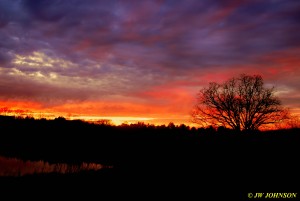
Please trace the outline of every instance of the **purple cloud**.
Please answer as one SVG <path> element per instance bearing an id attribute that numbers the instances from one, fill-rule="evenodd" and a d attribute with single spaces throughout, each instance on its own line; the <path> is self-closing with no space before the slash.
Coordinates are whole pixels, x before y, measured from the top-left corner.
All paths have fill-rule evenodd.
<path id="1" fill-rule="evenodd" d="M 18 1 L 2 0 L 0 4 L 0 71 L 1 83 L 0 98 L 36 99 L 45 102 L 55 99 L 60 101 L 69 100 L 97 100 L 113 96 L 117 94 L 124 98 L 132 94 L 134 100 L 142 98 L 134 95 L 143 91 L 152 90 L 160 85 L 180 81 L 184 83 L 196 77 L 203 80 L 207 72 L 220 71 L 239 72 L 248 69 L 250 65 L 256 73 L 266 74 L 266 68 L 281 68 L 279 64 L 261 59 L 275 52 L 290 52 L 294 54 L 299 52 L 300 40 L 300 2 L 295 0 L 237 1 L 206 0 L 202 1 L 195 0 L 179 1 L 168 0 L 164 1 L 158 0 L 153 1 L 71 0 L 66 1 L 60 0 L 22 0 Z M 287 81 L 290 74 L 286 73 L 283 81 L 278 82 L 281 86 L 285 86 L 298 92 L 300 88 L 295 82 Z M 295 62 L 291 64 L 297 75 L 299 63 Z M 276 80 L 267 78 L 271 82 Z M 299 99 L 295 97 L 293 102 Z"/>

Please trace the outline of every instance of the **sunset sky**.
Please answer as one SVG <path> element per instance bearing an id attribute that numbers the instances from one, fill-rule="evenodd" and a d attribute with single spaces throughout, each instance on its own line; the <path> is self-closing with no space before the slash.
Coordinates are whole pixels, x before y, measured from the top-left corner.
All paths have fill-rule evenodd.
<path id="1" fill-rule="evenodd" d="M 300 0 L 294 0 L 127 0 L 11 0 L 0 0 L 0 107 L 28 110 L 40 114 L 61 115 L 66 117 L 91 119 L 100 118 L 112 119 L 116 123 L 136 121 L 142 121 L 160 124 L 172 121 L 176 123 L 188 123 L 197 92 L 211 81 L 221 82 L 233 76 L 237 76 L 242 73 L 262 75 L 266 86 L 275 86 L 284 106 L 289 107 L 293 113 L 300 113 Z"/>

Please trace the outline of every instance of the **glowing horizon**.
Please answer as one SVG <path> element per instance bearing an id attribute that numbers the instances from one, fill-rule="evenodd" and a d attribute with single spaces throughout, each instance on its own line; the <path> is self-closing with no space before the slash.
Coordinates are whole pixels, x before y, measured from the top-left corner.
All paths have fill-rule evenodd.
<path id="1" fill-rule="evenodd" d="M 66 118 L 68 120 L 81 120 L 89 122 L 93 122 L 97 123 L 97 121 L 102 120 L 109 120 L 114 125 L 131 124 L 135 124 L 141 122 L 146 123 L 144 124 L 161 125 L 168 125 L 169 123 L 173 123 L 176 125 L 184 124 L 189 126 L 191 125 L 195 126 L 195 124 L 188 120 L 188 116 L 187 118 L 155 118 L 151 117 L 131 116 L 108 116 L 86 115 L 61 113 L 45 112 L 46 113 L 35 111 L 35 112 L 27 110 L 15 109 L 9 108 L 0 108 L 0 112 L 0 115 L 16 116 L 17 118 L 18 116 L 25 117 L 32 117 L 36 119 L 43 119 L 41 118 L 50 119 L 54 119 L 60 117 Z M 6 109 L 7 109 L 7 112 L 1 110 Z"/>

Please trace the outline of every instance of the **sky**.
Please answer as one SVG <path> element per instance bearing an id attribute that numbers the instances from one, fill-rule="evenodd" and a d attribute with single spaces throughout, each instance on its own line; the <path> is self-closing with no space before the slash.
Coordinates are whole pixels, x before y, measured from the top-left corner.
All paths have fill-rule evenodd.
<path id="1" fill-rule="evenodd" d="M 111 119 L 116 123 L 135 121 L 143 121 L 158 124 L 172 122 L 189 124 L 190 114 L 195 102 L 198 91 L 210 82 L 221 82 L 244 73 L 251 75 L 258 74 L 262 76 L 267 86 L 275 86 L 277 94 L 284 106 L 290 108 L 291 112 L 299 114 L 300 110 L 300 0 L 127 0 L 0 0 L 0 107 L 5 107 L 29 111 L 42 115 L 51 115 L 90 119 L 101 118 Z"/>

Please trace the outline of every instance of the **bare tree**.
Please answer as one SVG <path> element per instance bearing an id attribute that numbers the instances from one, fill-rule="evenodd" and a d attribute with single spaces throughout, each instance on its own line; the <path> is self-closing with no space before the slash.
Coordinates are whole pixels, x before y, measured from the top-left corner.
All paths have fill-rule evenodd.
<path id="1" fill-rule="evenodd" d="M 258 75 L 251 76 L 243 74 L 238 77 L 234 77 L 221 84 L 214 82 L 209 83 L 208 88 L 203 88 L 198 95 L 197 103 L 192 114 L 193 122 L 205 125 L 216 125 L 228 127 L 239 131 L 242 130 L 258 130 L 261 126 L 276 123 L 286 118 L 287 118 L 287 111 L 282 108 L 280 100 L 274 96 L 274 88 L 265 88 L 262 77 Z"/>

